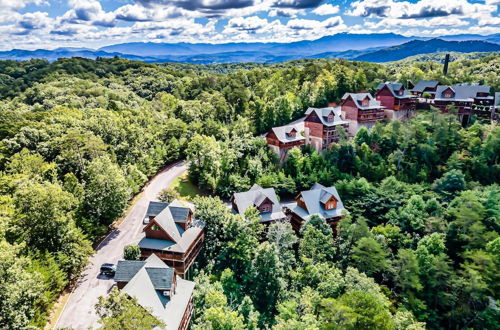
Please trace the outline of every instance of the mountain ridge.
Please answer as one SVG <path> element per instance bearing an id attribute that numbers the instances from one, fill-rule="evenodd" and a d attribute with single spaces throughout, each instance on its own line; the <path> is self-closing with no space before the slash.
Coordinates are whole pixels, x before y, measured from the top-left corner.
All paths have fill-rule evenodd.
<path id="1" fill-rule="evenodd" d="M 500 51 L 500 44 L 490 40 L 500 40 L 500 34 L 486 36 L 472 35 L 464 35 L 448 36 L 443 38 L 420 38 L 406 37 L 391 33 L 385 34 L 350 34 L 345 33 L 324 37 L 314 40 L 306 40 L 290 43 L 238 43 L 212 44 L 202 43 L 198 44 L 180 43 L 173 44 L 161 43 L 141 42 L 121 44 L 103 47 L 96 50 L 87 48 L 69 47 L 62 47 L 51 50 L 42 49 L 32 50 L 15 49 L 8 51 L 0 52 L 0 59 L 11 60 L 28 60 L 32 58 L 45 59 L 51 61 L 67 57 L 81 57 L 93 59 L 100 57 L 117 57 L 151 63 L 155 62 L 162 63 L 167 62 L 205 64 L 253 62 L 258 63 L 274 63 L 301 59 L 324 58 L 341 58 L 351 60 L 374 62 L 383 62 L 396 61 L 415 55 L 447 51 L 464 53 Z M 481 38 L 481 40 L 468 40 L 471 38 Z M 145 45 L 150 45 L 150 50 L 146 49 Z M 385 39 L 384 43 L 378 40 Z"/>

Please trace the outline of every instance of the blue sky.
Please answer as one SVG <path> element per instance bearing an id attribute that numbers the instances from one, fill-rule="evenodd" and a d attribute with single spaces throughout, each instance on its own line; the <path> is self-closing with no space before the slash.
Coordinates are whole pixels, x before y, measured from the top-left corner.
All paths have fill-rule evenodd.
<path id="1" fill-rule="evenodd" d="M 276 41 L 285 42 L 316 38 L 341 32 L 358 33 L 380 33 L 391 32 L 405 35 L 432 36 L 466 33 L 491 34 L 500 32 L 499 0 L 283 0 L 0 0 L 0 49 L 5 50 L 15 48 L 29 49 L 65 47 L 84 47 L 97 48 L 105 45 L 135 41 L 168 42 L 235 42 Z"/>

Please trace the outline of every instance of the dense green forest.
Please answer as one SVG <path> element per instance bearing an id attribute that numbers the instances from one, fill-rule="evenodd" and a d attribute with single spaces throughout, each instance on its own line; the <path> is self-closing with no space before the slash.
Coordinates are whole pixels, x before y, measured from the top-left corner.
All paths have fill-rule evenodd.
<path id="1" fill-rule="evenodd" d="M 195 328 L 275 328 L 279 329 L 328 328 L 360 328 L 417 329 L 426 326 L 431 328 L 496 327 L 497 301 L 499 189 L 499 128 L 472 119 L 470 127 L 462 128 L 454 117 L 427 113 L 408 124 L 384 123 L 369 132 L 361 131 L 352 142 L 345 140 L 321 156 L 307 149 L 296 150 L 282 170 L 258 134 L 302 116 L 307 107 L 337 102 L 346 91 L 373 90 L 380 81 L 436 78 L 444 82 L 481 81 L 499 89 L 500 60 L 495 56 L 454 62 L 447 77 L 440 76 L 441 65 L 433 62 L 405 63 L 383 65 L 337 60 L 305 60 L 266 66 L 249 64 L 204 66 L 147 64 L 119 59 L 62 59 L 52 63 L 39 60 L 0 63 L 0 328 L 23 329 L 29 326 L 43 327 L 52 303 L 67 284 L 85 267 L 93 243 L 106 233 L 110 224 L 121 216 L 128 200 L 162 167 L 184 157 L 190 161 L 190 176 L 202 189 L 224 198 L 255 183 L 275 187 L 284 198 L 317 182 L 336 185 L 350 212 L 334 236 L 319 218 L 309 221 L 297 242 L 288 225 L 276 225 L 265 233 L 251 213 L 245 219 L 229 213 L 216 196 L 198 199 L 198 217 L 207 221 L 207 244 L 198 263 Z"/>

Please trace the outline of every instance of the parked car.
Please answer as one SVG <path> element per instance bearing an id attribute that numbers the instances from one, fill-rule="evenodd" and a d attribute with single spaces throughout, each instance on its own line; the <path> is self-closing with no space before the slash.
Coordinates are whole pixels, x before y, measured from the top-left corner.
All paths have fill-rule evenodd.
<path id="1" fill-rule="evenodd" d="M 102 264 L 100 270 L 100 274 L 103 275 L 109 276 L 111 277 L 115 275 L 116 269 L 116 265 L 108 263 L 104 263 L 106 264 Z"/>

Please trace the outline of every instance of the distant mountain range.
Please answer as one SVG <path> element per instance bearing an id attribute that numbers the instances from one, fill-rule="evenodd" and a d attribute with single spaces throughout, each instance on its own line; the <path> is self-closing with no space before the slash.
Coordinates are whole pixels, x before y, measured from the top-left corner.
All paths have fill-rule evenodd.
<path id="1" fill-rule="evenodd" d="M 473 40 L 471 41 L 447 41 L 439 39 L 432 39 L 426 41 L 416 40 L 405 43 L 401 45 L 391 47 L 361 55 L 354 58 L 354 60 L 372 62 L 387 62 L 400 60 L 410 56 L 439 52 L 460 52 L 464 53 L 477 52 L 485 52 L 500 51 L 500 44 L 492 43 L 484 41 Z"/>
<path id="2" fill-rule="evenodd" d="M 94 59 L 98 57 L 112 57 L 117 56 L 128 59 L 149 62 L 176 62 L 204 64 L 250 62 L 273 63 L 308 58 L 337 58 L 373 62 L 384 62 L 400 60 L 410 56 L 429 53 L 453 51 L 462 53 L 500 51 L 500 34 L 485 36 L 468 34 L 442 37 L 435 39 L 415 37 L 406 37 L 401 35 L 389 33 L 383 34 L 352 34 L 342 33 L 311 41 L 307 40 L 289 43 L 233 43 L 219 44 L 197 43 L 144 43 L 140 42 L 119 44 L 103 47 L 97 50 L 85 48 L 60 48 L 52 50 L 41 49 L 32 51 L 15 49 L 10 51 L 0 52 L 0 59 L 23 60 L 34 58 L 46 59 L 52 61 L 65 57 L 81 57 Z"/>

